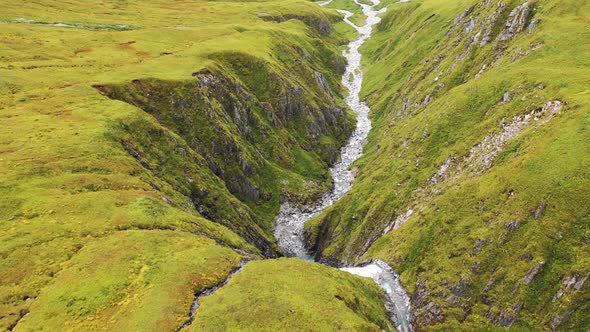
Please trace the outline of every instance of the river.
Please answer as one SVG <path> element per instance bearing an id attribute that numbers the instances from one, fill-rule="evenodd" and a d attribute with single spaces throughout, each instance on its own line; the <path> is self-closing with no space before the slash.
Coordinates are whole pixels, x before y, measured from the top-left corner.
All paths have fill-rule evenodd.
<path id="1" fill-rule="evenodd" d="M 369 115 L 370 109 L 360 98 L 363 76 L 361 65 L 362 56 L 359 49 L 371 36 L 373 27 L 380 22 L 379 14 L 385 13 L 386 8 L 376 9 L 381 3 L 377 0 L 373 0 L 371 5 L 361 3 L 355 0 L 356 4 L 360 6 L 367 19 L 364 25 L 360 27 L 351 22 L 350 18 L 353 14 L 345 10 L 337 9 L 344 17 L 344 21 L 358 31 L 359 37 L 348 44 L 348 50 L 342 53 L 347 60 L 347 65 L 342 81 L 349 93 L 345 100 L 346 104 L 357 114 L 357 124 L 355 130 L 341 151 L 341 160 L 334 164 L 330 170 L 334 185 L 331 191 L 327 194 L 314 206 L 301 208 L 288 202 L 282 203 L 278 214 L 275 220 L 275 236 L 279 246 L 287 256 L 294 257 L 309 261 L 314 261 L 314 256 L 305 248 L 304 229 L 305 222 L 318 215 L 341 198 L 351 189 L 355 174 L 350 169 L 351 164 L 361 157 L 371 126 Z M 390 315 L 390 319 L 398 331 L 405 332 L 412 331 L 409 315 L 410 311 L 410 301 L 399 280 L 399 276 L 389 265 L 382 261 L 376 260 L 371 263 L 359 266 L 342 267 L 341 270 L 357 275 L 371 278 L 384 289 L 386 300 L 385 305 Z M 243 260 L 238 269 L 231 272 L 221 284 L 198 293 L 191 307 L 189 318 L 179 331 L 191 325 L 194 321 L 200 298 L 211 294 L 228 283 L 232 276 L 241 271 L 247 261 Z M 327 0 L 319 5 L 326 6 L 333 0 Z"/>
<path id="2" fill-rule="evenodd" d="M 274 234 L 280 247 L 286 255 L 310 261 L 314 261 L 314 257 L 305 247 L 304 228 L 305 222 L 318 215 L 341 198 L 351 189 L 354 177 L 353 173 L 350 169 L 351 164 L 361 157 L 371 126 L 369 115 L 370 109 L 360 98 L 363 76 L 361 65 L 362 56 L 359 49 L 371 36 L 373 27 L 380 22 L 379 15 L 386 11 L 385 7 L 377 11 L 380 1 L 373 0 L 371 5 L 361 3 L 355 0 L 355 3 L 361 7 L 364 14 L 367 18 L 364 26 L 359 27 L 350 21 L 351 12 L 339 9 L 336 10 L 344 15 L 344 21 L 357 30 L 359 37 L 348 44 L 348 50 L 342 53 L 347 60 L 346 70 L 341 81 L 350 93 L 344 102 L 355 112 L 357 119 L 357 127 L 341 151 L 341 158 L 330 170 L 334 183 L 332 191 L 326 195 L 314 206 L 301 208 L 288 202 L 282 203 L 277 217 L 275 221 L 275 230 Z M 390 314 L 390 319 L 395 325 L 398 331 L 407 332 L 412 330 L 410 322 L 410 300 L 400 283 L 398 274 L 394 272 L 392 268 L 383 261 L 378 260 L 362 266 L 340 268 L 342 270 L 357 275 L 371 278 L 384 289 L 386 297 L 386 306 Z M 323 6 L 330 4 L 331 0 L 319 4 Z"/>

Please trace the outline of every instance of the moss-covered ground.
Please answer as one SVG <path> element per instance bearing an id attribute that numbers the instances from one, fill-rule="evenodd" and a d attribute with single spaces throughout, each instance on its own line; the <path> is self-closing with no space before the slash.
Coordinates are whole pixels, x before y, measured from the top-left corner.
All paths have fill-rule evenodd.
<path id="1" fill-rule="evenodd" d="M 513 36 L 501 37 L 512 11 L 525 1 L 458 1 L 420 0 L 390 5 L 374 36 L 361 51 L 365 54 L 366 79 L 363 93 L 372 108 L 374 126 L 363 158 L 356 163 L 359 171 L 351 193 L 306 226 L 322 256 L 351 263 L 374 257 L 385 259 L 400 273 L 403 282 L 414 296 L 414 320 L 420 325 L 442 330 L 469 330 L 484 326 L 496 328 L 511 326 L 527 330 L 559 329 L 581 331 L 589 329 L 589 283 L 576 289 L 566 284 L 571 280 L 579 281 L 590 273 L 590 130 L 590 79 L 590 51 L 587 41 L 590 37 L 587 27 L 590 9 L 586 1 L 529 0 L 529 12 L 522 31 Z M 487 162 L 469 158 L 490 143 L 485 137 L 501 133 L 516 117 L 539 111 L 555 100 L 565 105 L 555 116 L 534 118 L 517 133 L 503 143 Z M 382 234 L 397 219 L 405 222 L 398 228 Z"/>
<path id="2" fill-rule="evenodd" d="M 295 258 L 283 258 L 274 260 L 254 261 L 247 263 L 242 271 L 234 276 L 228 284 L 213 294 L 201 299 L 202 306 L 196 313 L 196 319 L 189 331 L 282 331 L 286 330 L 301 331 L 374 331 L 391 330 L 391 326 L 383 302 L 383 291 L 370 278 L 360 278 L 348 273 L 315 263 L 306 262 Z"/>
<path id="3" fill-rule="evenodd" d="M 360 25 L 364 21 L 360 7 L 348 1 L 335 0 L 326 10 L 307 0 L 242 1 L 63 1 L 0 1 L 0 330 L 99 330 L 152 331 L 176 330 L 187 320 L 194 293 L 219 283 L 245 258 L 280 255 L 272 237 L 272 220 L 283 197 L 302 203 L 311 201 L 331 186 L 327 170 L 352 127 L 353 120 L 343 107 L 340 75 L 345 67 L 340 52 L 355 33 L 332 8 L 344 8 L 354 13 L 352 20 Z M 590 273 L 590 122 L 589 3 L 584 0 L 531 0 L 520 32 L 505 28 L 511 13 L 525 0 L 417 0 L 402 4 L 392 0 L 375 34 L 363 47 L 365 74 L 364 95 L 372 108 L 373 128 L 352 192 L 306 227 L 322 258 L 351 263 L 378 257 L 393 265 L 413 299 L 413 321 L 420 329 L 445 330 L 503 329 L 587 331 L 590 327 Z M 388 328 L 380 290 L 372 282 L 324 266 L 287 259 L 252 261 L 217 293 L 203 299 L 192 328 L 259 330 L 265 328 L 375 330 Z M 539 113 L 559 100 L 561 107 L 555 115 Z M 516 131 L 504 132 L 519 120 L 524 124 Z M 511 136 L 493 147 L 491 140 Z"/>
<path id="4" fill-rule="evenodd" d="M 216 244 L 213 240 L 183 232 L 153 230 L 149 231 L 119 231 L 111 235 L 86 244 L 72 259 L 65 263 L 55 278 L 32 303 L 29 309 L 31 313 L 16 326 L 15 331 L 55 331 L 60 330 L 79 331 L 86 330 L 149 331 L 168 331 L 177 329 L 188 317 L 187 309 L 193 301 L 195 290 L 212 287 L 225 279 L 230 270 L 239 264 L 241 257 L 230 249 Z"/>
<path id="5" fill-rule="evenodd" d="M 295 0 L 246 2 L 236 1 L 46 1 L 0 1 L 0 290 L 0 330 L 79 330 L 161 331 L 178 329 L 187 318 L 195 292 L 221 282 L 243 257 L 275 256 L 280 253 L 273 240 L 271 222 L 283 194 L 305 203 L 329 188 L 328 165 L 352 128 L 353 119 L 343 106 L 340 76 L 344 63 L 339 51 L 353 32 L 338 22 L 339 14 L 311 2 Z M 206 81 L 209 76 L 227 79 L 228 85 L 216 87 L 234 92 L 185 111 L 183 120 L 173 119 L 167 96 L 190 99 L 190 87 Z M 253 124 L 241 126 L 243 117 L 252 117 Z M 204 148 L 203 141 L 224 143 Z M 215 132 L 205 125 L 217 119 Z M 264 90 L 265 84 L 275 83 L 276 90 Z M 234 148 L 244 152 L 242 159 L 229 163 L 239 155 Z M 262 69 L 272 78 L 256 76 Z M 152 84 L 147 96 L 142 86 Z M 282 120 L 288 110 L 296 115 Z M 332 311 L 334 321 L 339 314 L 339 308 Z"/>

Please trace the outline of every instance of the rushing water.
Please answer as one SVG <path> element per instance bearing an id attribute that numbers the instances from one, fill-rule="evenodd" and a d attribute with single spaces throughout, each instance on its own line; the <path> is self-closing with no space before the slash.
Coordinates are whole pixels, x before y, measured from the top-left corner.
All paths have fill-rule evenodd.
<path id="1" fill-rule="evenodd" d="M 361 156 L 366 139 L 371 128 L 371 123 L 368 115 L 370 110 L 366 104 L 360 100 L 360 91 L 362 86 L 363 76 L 361 68 L 361 55 L 358 48 L 371 36 L 373 26 L 380 22 L 379 14 L 383 13 L 386 9 L 374 10 L 379 4 L 379 0 L 372 0 L 372 5 L 363 4 L 355 0 L 367 18 L 365 26 L 360 27 L 348 20 L 353 14 L 344 10 L 337 10 L 344 15 L 344 20 L 359 32 L 360 37 L 349 43 L 348 51 L 343 53 L 348 62 L 342 81 L 343 85 L 348 89 L 349 94 L 345 101 L 348 106 L 357 114 L 357 127 L 347 143 L 341 150 L 341 159 L 330 170 L 334 183 L 332 191 L 323 197 L 321 201 L 312 207 L 301 208 L 287 202 L 281 204 L 279 213 L 275 221 L 275 236 L 279 245 L 286 255 L 308 260 L 315 259 L 305 247 L 304 226 L 305 222 L 316 216 L 343 196 L 351 188 L 354 176 L 349 168 L 351 164 Z M 384 262 L 378 260 L 370 264 L 356 267 L 346 267 L 341 270 L 354 274 L 371 278 L 385 290 L 387 301 L 387 308 L 390 313 L 391 319 L 399 331 L 406 332 L 412 330 L 409 320 L 410 301 L 399 280 L 399 276 Z M 331 0 L 319 4 L 323 6 L 329 4 Z"/>
<path id="2" fill-rule="evenodd" d="M 287 202 L 281 204 L 279 213 L 275 221 L 275 234 L 278 244 L 287 256 L 293 256 L 301 259 L 313 261 L 314 257 L 306 250 L 304 238 L 304 226 L 305 222 L 316 216 L 341 198 L 351 188 L 354 176 L 348 167 L 362 155 L 362 150 L 371 127 L 371 123 L 368 115 L 370 110 L 368 106 L 360 100 L 360 93 L 363 77 L 361 69 L 361 55 L 358 48 L 371 36 L 373 26 L 380 22 L 379 14 L 383 13 L 386 9 L 374 10 L 379 4 L 379 0 L 372 0 L 372 5 L 363 4 L 354 0 L 362 9 L 367 19 L 365 25 L 361 27 L 357 26 L 348 19 L 354 14 L 344 10 L 337 10 L 344 15 L 344 20 L 359 32 L 360 37 L 349 43 L 348 51 L 343 53 L 348 62 L 342 81 L 343 85 L 348 89 L 349 95 L 345 100 L 346 104 L 357 114 L 357 127 L 341 151 L 341 159 L 330 170 L 334 183 L 332 191 L 324 196 L 321 201 L 312 207 L 300 208 Z M 410 301 L 399 280 L 399 276 L 383 261 L 377 260 L 369 264 L 353 267 L 345 267 L 341 270 L 357 275 L 371 278 L 384 289 L 386 296 L 386 306 L 390 314 L 391 320 L 399 331 L 404 332 L 412 331 L 409 318 Z M 191 325 L 194 321 L 200 298 L 211 294 L 228 283 L 232 276 L 241 270 L 246 261 L 242 261 L 239 267 L 228 275 L 225 281 L 218 285 L 202 291 L 195 295 L 195 299 L 191 307 L 189 318 L 179 330 L 183 329 Z M 328 0 L 319 4 L 325 6 L 333 0 Z"/>
<path id="3" fill-rule="evenodd" d="M 345 146 L 341 149 L 341 159 L 329 170 L 334 182 L 334 186 L 331 192 L 323 197 L 321 201 L 314 206 L 305 208 L 300 208 L 287 202 L 282 204 L 278 215 L 275 221 L 275 235 L 279 245 L 287 255 L 307 259 L 311 258 L 305 247 L 304 236 L 304 225 L 306 221 L 316 216 L 343 196 L 352 187 L 353 173 L 348 167 L 362 155 L 362 150 L 371 127 L 371 123 L 368 115 L 370 110 L 366 104 L 360 100 L 360 93 L 363 77 L 361 69 L 361 55 L 359 51 L 360 46 L 371 36 L 372 27 L 380 21 L 378 14 L 384 13 L 385 9 L 379 10 L 373 10 L 380 3 L 376 0 L 371 5 L 359 4 L 367 17 L 366 24 L 360 28 L 348 20 L 352 13 L 342 10 L 337 10 L 345 15 L 344 20 L 358 31 L 360 35 L 357 39 L 349 43 L 349 50 L 343 53 L 348 62 L 342 81 L 343 85 L 348 89 L 349 94 L 345 101 L 348 106 L 357 114 L 357 125 L 355 130 Z"/>
<path id="4" fill-rule="evenodd" d="M 341 268 L 341 270 L 357 275 L 371 278 L 384 289 L 387 301 L 386 306 L 390 314 L 391 319 L 394 323 L 398 331 L 405 332 L 412 331 L 409 319 L 410 300 L 402 286 L 399 280 L 399 276 L 393 271 L 389 265 L 382 261 L 377 260 L 367 265 L 356 267 L 349 267 Z"/>

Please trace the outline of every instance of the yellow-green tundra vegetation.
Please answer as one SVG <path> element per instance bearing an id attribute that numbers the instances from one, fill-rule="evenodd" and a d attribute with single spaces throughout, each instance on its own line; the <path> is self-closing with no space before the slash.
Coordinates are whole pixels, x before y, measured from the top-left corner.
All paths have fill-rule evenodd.
<path id="1" fill-rule="evenodd" d="M 331 181 L 327 168 L 354 127 L 354 116 L 343 106 L 340 79 L 345 64 L 340 50 L 354 34 L 334 10 L 324 10 L 309 1 L 216 2 L 212 1 L 1 1 L 0 6 L 0 244 L 0 330 L 30 331 L 47 330 L 173 331 L 188 320 L 195 293 L 220 283 L 244 260 L 281 256 L 272 234 L 272 222 L 282 196 L 301 203 L 312 202 L 330 187 Z M 304 301 L 311 308 L 326 308 L 322 315 L 327 327 L 331 322 L 374 329 L 388 325 L 381 290 L 371 282 L 315 263 L 280 261 L 247 267 L 258 275 L 265 275 L 270 286 L 292 295 L 293 307 L 310 322 L 318 313 L 299 309 Z M 281 285 L 294 268 L 311 278 L 297 278 Z M 272 308 L 275 293 L 259 293 L 259 299 Z M 266 319 L 279 321 L 286 312 L 264 313 Z M 322 298 L 300 293 L 302 283 L 311 294 L 323 293 Z M 321 292 L 329 284 L 334 294 Z"/>
<path id="2" fill-rule="evenodd" d="M 316 200 L 332 186 L 328 169 L 354 127 L 354 117 L 344 105 L 340 77 L 346 65 L 340 51 L 356 34 L 333 8 L 353 11 L 352 21 L 361 26 L 365 17 L 353 1 L 335 0 L 325 8 L 305 0 L 233 1 L 113 0 L 99 1 L 0 1 L 0 329 L 19 331 L 177 331 L 188 319 L 195 294 L 219 284 L 248 259 L 246 267 L 215 293 L 202 299 L 189 330 L 391 330 L 382 292 L 374 282 L 326 266 L 285 258 L 262 260 L 282 256 L 273 237 L 273 220 L 283 199 L 305 205 Z M 585 0 L 415 0 L 405 3 L 389 0 L 381 5 L 389 7 L 371 39 L 363 47 L 365 75 L 364 95 L 372 109 L 373 128 L 351 191 L 342 200 L 306 225 L 309 243 L 321 261 L 336 265 L 353 265 L 379 257 L 398 271 L 412 301 L 412 323 L 416 330 L 590 330 L 590 66 L 590 3 Z"/>
<path id="3" fill-rule="evenodd" d="M 328 262 L 353 264 L 380 257 L 401 274 L 401 280 L 412 298 L 412 318 L 416 327 L 440 331 L 514 328 L 533 331 L 548 330 L 586 331 L 590 330 L 590 117 L 590 2 L 581 0 L 502 0 L 467 0 L 457 1 L 425 0 L 391 5 L 364 48 L 365 84 L 362 92 L 372 109 L 373 128 L 363 157 L 356 164 L 359 170 L 352 189 L 343 199 L 306 225 L 310 243 L 318 252 L 318 258 Z"/>
<path id="4" fill-rule="evenodd" d="M 392 329 L 382 298 L 382 290 L 370 279 L 357 277 L 333 268 L 303 261 L 296 258 L 282 258 L 274 260 L 254 261 L 245 265 L 244 269 L 233 277 L 230 283 L 210 296 L 202 298 L 202 308 L 199 312 L 196 320 L 187 331 L 235 331 L 245 329 L 255 331 L 380 331 Z"/>

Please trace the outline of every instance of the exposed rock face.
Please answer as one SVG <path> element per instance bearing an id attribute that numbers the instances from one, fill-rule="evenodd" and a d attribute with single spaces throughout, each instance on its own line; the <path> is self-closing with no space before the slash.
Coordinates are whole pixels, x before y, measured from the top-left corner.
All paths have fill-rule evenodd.
<path id="1" fill-rule="evenodd" d="M 427 326 L 445 320 L 439 304 L 431 301 L 429 296 L 430 294 L 423 283 L 417 282 L 415 292 L 411 299 L 411 306 L 412 310 L 411 313 L 413 322 L 415 326 Z"/>
<path id="2" fill-rule="evenodd" d="M 510 327 L 513 325 L 517 318 L 523 306 L 523 304 L 517 304 L 510 309 L 508 310 L 502 311 L 497 319 L 491 321 L 505 327 Z"/>
<path id="3" fill-rule="evenodd" d="M 466 18 L 472 13 L 475 7 L 476 6 L 470 6 L 463 11 L 463 13 L 453 19 L 453 27 L 456 27 L 460 25 L 465 23 Z M 453 30 L 452 29 L 449 33 L 453 32 Z"/>
<path id="4" fill-rule="evenodd" d="M 583 287 L 590 276 L 590 272 L 585 274 L 575 273 L 572 275 L 565 277 L 560 288 L 553 298 L 552 303 L 556 303 L 563 305 L 567 305 L 568 303 L 575 302 L 576 296 L 583 296 Z M 575 305 L 574 308 L 563 310 L 559 313 L 553 316 L 551 320 L 548 324 L 552 331 L 555 331 L 561 328 L 570 318 L 579 305 Z"/>
<path id="5" fill-rule="evenodd" d="M 486 244 L 488 244 L 488 241 L 480 239 L 478 239 L 475 243 L 473 248 L 472 251 L 471 256 L 473 256 L 477 255 Z"/>
<path id="6" fill-rule="evenodd" d="M 546 262 L 542 261 L 535 266 L 531 268 L 528 272 L 523 278 L 523 279 L 527 284 L 530 283 L 531 283 L 541 270 L 545 264 L 545 263 Z"/>
<path id="7" fill-rule="evenodd" d="M 536 109 L 523 116 L 515 116 L 510 123 L 505 123 L 501 124 L 502 132 L 498 134 L 492 134 L 485 137 L 480 143 L 476 145 L 470 150 L 470 154 L 465 161 L 469 166 L 478 169 L 486 169 L 491 167 L 493 160 L 502 149 L 507 141 L 519 135 L 525 128 L 534 123 L 538 125 L 542 125 L 551 119 L 555 115 L 561 112 L 563 105 L 562 101 L 556 100 L 545 104 L 542 108 Z"/>
<path id="8" fill-rule="evenodd" d="M 504 41 L 509 39 L 513 37 L 521 32 L 525 29 L 525 25 L 530 13 L 530 9 L 528 1 L 517 7 L 511 12 L 503 30 L 498 37 L 499 41 Z"/>
<path id="9" fill-rule="evenodd" d="M 209 169 L 223 181 L 228 190 L 240 200 L 257 204 L 277 204 L 279 200 L 271 200 L 274 195 L 281 195 L 279 184 L 268 180 L 279 166 L 292 171 L 299 157 L 295 152 L 307 154 L 318 163 L 331 164 L 337 160 L 339 147 L 352 132 L 353 124 L 343 108 L 338 105 L 326 76 L 311 67 L 311 63 L 296 61 L 294 66 L 300 66 L 297 75 L 305 76 L 306 86 L 294 84 L 290 78 L 276 71 L 265 61 L 244 54 L 224 53 L 210 56 L 221 62 L 225 68 L 235 68 L 235 72 L 229 71 L 225 72 L 204 70 L 193 74 L 194 80 L 173 82 L 151 79 L 137 80 L 125 85 L 101 86 L 101 92 L 114 99 L 125 101 L 138 107 L 150 114 L 163 126 L 180 136 L 194 152 L 201 156 Z M 232 222 L 220 216 L 218 203 L 211 197 L 209 189 L 196 188 L 186 195 L 200 214 L 209 219 L 222 223 L 265 251 L 270 247 L 267 234 L 271 234 L 268 224 L 252 215 L 252 211 L 246 212 L 261 229 L 256 230 L 246 227 L 232 228 Z M 141 153 L 131 146 L 125 149 L 147 168 L 155 169 L 142 158 Z M 161 157 L 161 165 L 166 164 L 166 157 Z"/>
<path id="10" fill-rule="evenodd" d="M 188 213 L 194 213 L 193 209 L 197 210 L 203 217 L 228 227 L 259 249 L 261 253 L 268 257 L 274 257 L 279 254 L 279 250 L 264 230 L 264 223 L 248 208 L 224 189 L 221 180 L 210 179 L 214 176 L 203 157 L 191 149 L 175 135 L 164 129 L 157 130 L 151 129 L 147 132 L 143 132 L 144 126 L 140 124 L 133 124 L 129 139 L 121 142 L 125 150 L 133 157 L 155 178 L 159 178 L 158 183 L 165 184 L 173 188 L 177 192 L 186 196 L 186 201 L 173 200 L 163 195 L 162 200 L 168 204 L 182 208 Z M 150 181 L 149 185 L 155 190 L 162 191 L 162 186 Z M 168 171 L 174 168 L 174 177 L 170 179 Z"/>
<path id="11" fill-rule="evenodd" d="M 483 0 L 468 8 L 452 20 L 450 29 L 445 35 L 446 40 L 439 41 L 439 46 L 444 45 L 446 49 L 437 49 L 438 54 L 424 60 L 420 65 L 418 71 L 410 74 L 407 80 L 407 86 L 401 90 L 399 95 L 392 99 L 388 107 L 395 109 L 400 119 L 416 110 L 426 107 L 434 99 L 448 88 L 444 78 L 455 75 L 459 69 L 466 70 L 461 67 L 461 63 L 469 63 L 474 73 L 474 77 L 479 77 L 492 68 L 496 66 L 498 62 L 505 57 L 507 52 L 512 52 L 512 59 L 515 61 L 542 47 L 542 42 L 531 45 L 527 48 L 507 49 L 507 44 L 521 33 L 527 29 L 531 34 L 540 20 L 532 17 L 534 13 L 532 5 L 526 2 L 513 9 L 504 21 L 505 13 L 509 8 L 504 1 Z M 434 79 L 435 86 L 425 91 L 412 89 L 419 84 L 420 80 L 433 72 L 439 71 L 444 59 L 448 57 L 448 53 L 455 53 L 453 48 L 461 49 L 454 64 L 450 68 L 440 71 L 440 75 Z M 490 44 L 495 56 L 483 62 L 483 58 L 475 56 L 478 48 L 482 48 Z"/>
<path id="12" fill-rule="evenodd" d="M 504 23 L 498 32 L 498 23 L 503 16 L 507 9 L 506 4 L 501 1 L 482 0 L 481 2 L 467 9 L 453 20 L 453 24 L 447 35 L 448 38 L 454 38 L 454 44 L 459 45 L 463 44 L 463 50 L 457 57 L 457 62 L 465 62 L 473 56 L 473 52 L 477 47 L 481 48 L 491 43 L 495 54 L 495 58 L 492 62 L 484 63 L 473 63 L 479 70 L 475 77 L 481 76 L 485 70 L 496 65 L 497 61 L 503 58 L 506 51 L 506 46 L 509 41 L 515 38 L 522 32 L 527 30 L 530 35 L 541 20 L 534 18 L 530 19 L 533 14 L 533 9 L 528 1 L 513 9 Z M 513 58 L 517 59 L 527 55 L 538 48 L 543 45 L 531 45 L 526 51 L 518 50 L 513 54 Z M 478 14 L 478 10 L 484 10 L 490 14 L 484 17 L 480 14 Z M 451 70 L 455 69 L 454 65 Z"/>
<path id="13" fill-rule="evenodd" d="M 532 213 L 534 219 L 537 220 L 541 217 L 545 209 L 546 205 L 546 204 L 543 200 Z"/>
<path id="14" fill-rule="evenodd" d="M 408 209 L 406 212 L 397 216 L 393 223 L 388 226 L 384 229 L 383 234 L 386 234 L 392 230 L 394 230 L 398 228 L 402 225 L 409 220 L 414 211 L 412 209 Z M 372 243 L 374 240 L 370 242 Z"/>
<path id="15" fill-rule="evenodd" d="M 557 292 L 552 301 L 555 302 L 564 296 L 564 295 L 579 291 L 581 290 L 587 280 L 590 276 L 590 273 L 589 273 L 582 277 L 578 273 L 564 279 L 561 289 Z"/>
<path id="16" fill-rule="evenodd" d="M 550 326 L 551 330 L 554 331 L 558 330 L 570 317 L 573 312 L 573 310 L 569 310 L 565 312 L 565 313 L 554 316 L 551 321 Z"/>
<path id="17" fill-rule="evenodd" d="M 322 89 L 324 91 L 332 98 L 334 97 L 334 95 L 326 79 L 322 73 L 318 72 L 314 72 L 315 78 L 317 83 Z"/>
<path id="18" fill-rule="evenodd" d="M 528 32 L 529 34 L 533 33 L 534 29 L 536 28 L 540 21 L 541 20 L 537 18 L 533 18 L 535 19 L 532 19 L 528 27 Z"/>
<path id="19" fill-rule="evenodd" d="M 506 225 L 506 229 L 511 232 L 512 232 L 518 229 L 521 225 L 520 221 L 513 221 L 515 222 L 511 222 Z"/>
<path id="20" fill-rule="evenodd" d="M 543 107 L 537 108 L 524 115 L 515 116 L 512 122 L 500 124 L 503 129 L 501 133 L 489 135 L 471 149 L 469 155 L 461 160 L 451 156 L 441 165 L 437 173 L 428 179 L 429 186 L 418 188 L 414 202 L 408 205 L 406 212 L 398 215 L 393 222 L 385 222 L 382 234 L 386 234 L 398 228 L 409 220 L 421 199 L 426 199 L 437 192 L 437 185 L 442 184 L 450 178 L 455 178 L 469 171 L 480 173 L 492 167 L 494 159 L 505 146 L 507 141 L 517 136 L 531 124 L 542 125 L 552 119 L 556 114 L 560 113 L 563 107 L 563 102 L 558 101 L 547 102 Z M 364 240 L 360 252 L 364 253 L 373 242 L 377 240 L 379 234 L 373 234 Z M 475 256 L 487 242 L 483 240 L 478 240 L 470 255 Z M 538 219 L 544 211 L 545 205 L 543 201 L 533 213 L 534 218 Z M 506 225 L 506 229 L 511 232 L 520 227 L 520 221 L 515 221 Z M 504 94 L 503 99 L 509 98 Z M 356 259 L 361 257 L 357 254 Z"/>
<path id="21" fill-rule="evenodd" d="M 492 29 L 495 25 L 499 19 L 501 15 L 505 12 L 506 8 L 505 3 L 501 2 L 491 15 L 487 17 L 484 21 L 485 26 L 482 31 L 482 35 L 481 40 L 479 46 L 482 47 L 491 41 L 492 37 Z"/>
<path id="22" fill-rule="evenodd" d="M 356 263 L 375 257 L 386 257 L 393 266 L 399 266 L 405 277 L 418 282 L 412 301 L 414 324 L 425 330 L 441 321 L 473 321 L 486 314 L 492 323 L 506 327 L 516 326 L 522 310 L 528 316 L 532 311 L 526 296 L 542 282 L 548 282 L 543 269 L 549 270 L 549 263 L 537 265 L 540 260 L 551 261 L 537 248 L 527 247 L 522 238 L 549 219 L 544 209 L 554 209 L 553 197 L 546 194 L 530 197 L 500 170 L 521 171 L 529 153 L 539 132 L 552 131 L 549 127 L 565 120 L 566 103 L 559 96 L 536 87 L 547 83 L 534 81 L 526 75 L 531 70 L 515 62 L 544 45 L 533 37 L 525 34 L 537 32 L 539 20 L 533 15 L 548 16 L 548 8 L 533 8 L 538 2 L 483 0 L 442 19 L 439 11 L 418 5 L 407 4 L 387 18 L 390 25 L 382 24 L 380 38 L 373 46 L 374 75 L 391 68 L 384 77 L 392 82 L 393 89 L 374 81 L 367 87 L 368 99 L 377 112 L 374 119 L 380 126 L 375 128 L 372 145 L 361 165 L 357 184 L 363 187 L 343 199 L 343 203 L 319 218 L 322 222 L 313 235 L 321 239 L 320 258 L 334 262 Z M 413 50 L 412 39 L 433 37 L 427 48 Z M 522 82 L 507 74 L 513 66 L 523 69 Z M 438 33 L 432 26 L 427 35 L 419 33 L 429 28 L 429 22 L 437 22 L 436 28 L 449 26 L 449 30 Z M 455 103 L 448 95 L 461 99 L 466 94 L 474 98 Z M 444 283 L 442 270 L 448 280 L 457 277 L 462 283 Z M 500 258 L 514 261 L 507 268 Z M 428 255 L 438 255 L 439 265 Z"/>
<path id="23" fill-rule="evenodd" d="M 448 176 L 447 172 L 453 163 L 456 162 L 456 157 L 452 156 L 445 161 L 436 174 L 429 179 L 430 184 L 435 184 L 444 179 Z"/>
<path id="24" fill-rule="evenodd" d="M 307 97 L 300 87 L 290 85 L 273 73 L 269 74 L 270 84 L 278 90 L 275 97 L 268 103 L 263 104 L 245 87 L 221 73 L 205 73 L 196 75 L 196 84 L 188 82 L 178 83 L 178 87 L 166 94 L 159 89 L 169 83 L 153 81 L 136 81 L 135 88 L 130 95 L 123 91 L 111 93 L 112 98 L 126 100 L 145 109 L 166 126 L 176 131 L 190 143 L 192 148 L 206 158 L 210 169 L 224 180 L 229 190 L 240 197 L 256 202 L 270 199 L 270 194 L 260 187 L 260 183 L 253 182 L 252 177 L 260 174 L 261 170 L 265 165 L 265 159 L 274 159 L 273 151 L 262 145 L 265 133 L 270 133 L 274 130 L 266 126 L 259 117 L 261 109 L 270 120 L 274 127 L 296 130 L 305 138 L 298 142 L 308 151 L 318 149 L 321 136 L 344 137 L 351 129 L 344 110 L 335 105 L 330 87 L 322 74 L 317 73 L 316 78 L 319 88 L 329 96 L 328 105 L 321 108 L 311 108 L 306 102 Z M 328 164 L 335 160 L 333 147 L 319 153 Z M 295 122 L 302 122 L 307 124 L 295 127 Z M 197 93 L 189 95 L 191 90 Z M 261 133 L 257 136 L 254 131 Z"/>
<path id="25" fill-rule="evenodd" d="M 259 125 L 258 120 L 254 115 L 253 96 L 247 93 L 243 87 L 221 74 L 206 73 L 201 75 L 196 75 L 199 90 L 207 94 L 203 99 L 191 101 L 192 108 L 183 108 L 181 104 L 171 116 L 177 121 L 173 124 L 166 121 L 166 115 L 164 110 L 154 109 L 153 114 L 168 126 L 178 128 L 183 136 L 187 137 L 192 142 L 191 147 L 206 158 L 210 169 L 224 180 L 230 192 L 237 194 L 246 199 L 257 201 L 263 198 L 259 187 L 247 179 L 261 167 L 261 162 L 253 158 L 248 158 L 241 138 L 248 142 L 253 142 L 252 129 Z M 181 123 L 195 123 L 204 120 L 202 117 L 194 118 L 194 110 L 197 103 L 206 105 L 210 116 L 206 120 L 215 131 L 213 135 L 206 137 L 181 127 Z M 233 123 L 240 136 L 227 135 L 218 118 L 222 121 Z M 230 165 L 235 166 L 231 172 L 228 166 Z M 180 113 L 182 109 L 186 109 L 186 112 Z M 220 109 L 214 106 L 221 105 Z M 185 99 L 179 99 L 186 103 Z"/>

